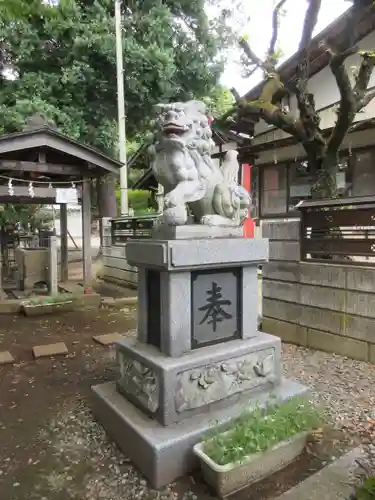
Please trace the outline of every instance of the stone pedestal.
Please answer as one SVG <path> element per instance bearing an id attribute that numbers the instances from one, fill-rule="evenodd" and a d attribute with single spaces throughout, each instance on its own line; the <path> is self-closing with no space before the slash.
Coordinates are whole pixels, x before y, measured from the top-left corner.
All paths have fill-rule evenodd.
<path id="1" fill-rule="evenodd" d="M 138 336 L 136 341 L 120 341 L 116 347 L 121 374 L 116 384 L 105 384 L 93 388 L 94 411 L 108 432 L 124 451 L 149 479 L 154 487 L 163 486 L 190 470 L 193 465 L 192 447 L 213 424 L 222 424 L 258 403 L 265 404 L 271 395 L 284 399 L 305 392 L 304 387 L 281 379 L 281 344 L 278 338 L 257 331 L 258 299 L 257 265 L 268 259 L 268 241 L 241 238 L 241 229 L 196 226 L 168 227 L 156 227 L 152 239 L 128 242 L 126 250 L 127 261 L 139 268 L 138 309 Z"/>

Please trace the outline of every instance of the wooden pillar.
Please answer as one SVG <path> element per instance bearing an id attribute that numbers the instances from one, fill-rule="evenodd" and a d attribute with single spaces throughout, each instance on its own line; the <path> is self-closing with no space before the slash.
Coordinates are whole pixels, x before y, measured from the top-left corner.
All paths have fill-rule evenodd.
<path id="1" fill-rule="evenodd" d="M 83 269 L 84 287 L 91 287 L 92 283 L 92 266 L 91 243 L 91 200 L 90 179 L 84 179 L 82 189 L 82 224 L 83 246 Z"/>
<path id="2" fill-rule="evenodd" d="M 60 204 L 60 230 L 61 250 L 60 261 L 61 277 L 61 281 L 64 282 L 68 281 L 68 233 L 67 210 L 67 204 Z"/>

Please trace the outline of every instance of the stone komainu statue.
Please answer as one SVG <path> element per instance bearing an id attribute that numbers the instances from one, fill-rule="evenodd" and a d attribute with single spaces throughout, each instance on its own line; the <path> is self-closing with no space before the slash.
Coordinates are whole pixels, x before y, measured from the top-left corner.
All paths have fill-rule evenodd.
<path id="1" fill-rule="evenodd" d="M 180 102 L 157 106 L 158 115 L 153 136 L 153 143 L 149 148 L 152 169 L 157 180 L 164 188 L 164 210 L 161 222 L 171 225 L 182 225 L 188 223 L 187 207 L 189 207 L 195 218 L 197 223 L 215 226 L 240 226 L 249 213 L 251 201 L 250 195 L 242 186 L 238 185 L 237 178 L 239 166 L 236 151 L 228 151 L 220 168 L 211 158 L 213 142 L 205 105 L 197 100 L 184 103 Z"/>

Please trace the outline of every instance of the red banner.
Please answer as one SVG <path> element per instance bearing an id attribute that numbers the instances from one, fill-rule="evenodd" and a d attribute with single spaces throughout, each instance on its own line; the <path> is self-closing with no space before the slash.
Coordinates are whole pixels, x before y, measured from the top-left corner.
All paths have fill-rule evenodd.
<path id="1" fill-rule="evenodd" d="M 250 195 L 251 193 L 251 171 L 252 165 L 248 164 L 243 164 L 241 174 L 241 183 L 243 187 L 247 190 Z M 243 237 L 248 238 L 254 238 L 255 224 L 253 220 L 250 215 L 250 210 L 248 216 L 244 223 L 243 228 Z"/>

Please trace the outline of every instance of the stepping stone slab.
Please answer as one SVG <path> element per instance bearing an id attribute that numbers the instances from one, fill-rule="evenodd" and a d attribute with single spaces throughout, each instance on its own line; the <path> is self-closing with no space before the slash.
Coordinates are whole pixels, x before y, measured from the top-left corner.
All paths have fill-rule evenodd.
<path id="1" fill-rule="evenodd" d="M 35 358 L 37 359 L 43 357 L 50 357 L 58 355 L 63 355 L 68 354 L 68 349 L 65 343 L 61 342 L 60 343 L 50 344 L 37 346 L 33 347 L 33 353 Z"/>
<path id="2" fill-rule="evenodd" d="M 9 351 L 2 351 L 4 352 L 0 352 L 0 366 L 2 365 L 11 364 L 15 361 L 13 357 Z"/>
<path id="3" fill-rule="evenodd" d="M 356 448 L 322 469 L 318 472 L 311 476 L 277 498 L 276 500 L 339 500 L 348 499 L 353 490 L 350 484 L 349 469 L 354 466 L 355 460 L 364 457 L 361 448 Z"/>
<path id="4" fill-rule="evenodd" d="M 104 297 L 101 299 L 101 303 L 104 307 L 105 306 L 113 305 L 115 303 L 115 299 L 112 297 Z"/>
<path id="5" fill-rule="evenodd" d="M 110 345 L 116 342 L 124 339 L 124 336 L 118 333 L 114 333 L 110 334 L 105 334 L 92 337 L 94 341 L 104 346 Z"/>

